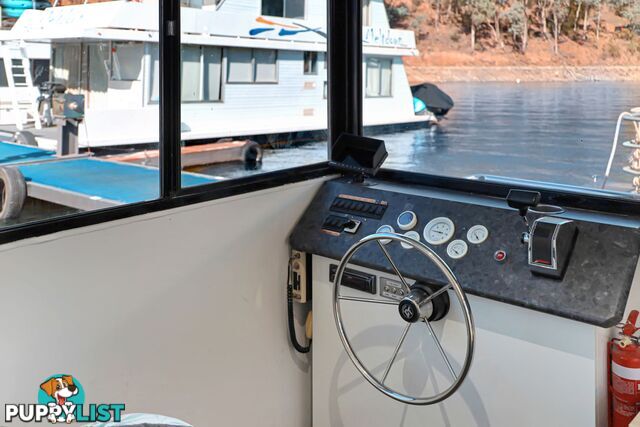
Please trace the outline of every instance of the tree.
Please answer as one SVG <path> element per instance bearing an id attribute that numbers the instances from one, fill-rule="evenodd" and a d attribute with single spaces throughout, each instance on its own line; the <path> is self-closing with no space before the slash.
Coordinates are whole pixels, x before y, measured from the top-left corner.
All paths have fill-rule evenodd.
<path id="1" fill-rule="evenodd" d="M 517 0 L 505 14 L 505 16 L 508 20 L 510 25 L 508 31 L 512 36 L 513 40 L 516 45 L 520 42 L 520 52 L 524 54 L 526 51 L 528 40 L 528 16 L 525 1 L 521 0 Z"/>
<path id="2" fill-rule="evenodd" d="M 496 10 L 495 0 L 463 0 L 462 7 L 462 11 L 469 22 L 471 37 L 471 48 L 472 52 L 475 51 L 477 29 L 484 24 L 491 26 L 490 22 L 494 17 Z"/>
<path id="3" fill-rule="evenodd" d="M 554 52 L 557 56 L 559 53 L 559 37 L 562 25 L 562 24 L 567 17 L 569 13 L 570 0 L 552 0 L 551 8 L 551 12 L 553 17 L 554 31 Z"/>
<path id="4" fill-rule="evenodd" d="M 547 39 L 548 35 L 548 29 L 547 25 L 548 11 L 551 6 L 552 0 L 536 0 L 537 9 L 538 11 L 538 15 L 540 22 L 542 26 L 542 32 L 545 39 Z"/>

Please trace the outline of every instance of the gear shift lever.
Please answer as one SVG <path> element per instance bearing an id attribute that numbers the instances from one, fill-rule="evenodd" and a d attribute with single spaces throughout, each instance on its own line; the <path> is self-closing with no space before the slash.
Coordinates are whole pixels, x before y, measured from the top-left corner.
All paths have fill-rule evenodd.
<path id="1" fill-rule="evenodd" d="M 506 199 L 509 206 L 519 211 L 519 215 L 522 217 L 527 228 L 527 232 L 522 235 L 522 243 L 528 243 L 530 232 L 530 228 L 527 216 L 529 208 L 536 207 L 539 203 L 541 198 L 541 194 L 535 191 L 519 190 L 512 189 L 509 192 Z"/>

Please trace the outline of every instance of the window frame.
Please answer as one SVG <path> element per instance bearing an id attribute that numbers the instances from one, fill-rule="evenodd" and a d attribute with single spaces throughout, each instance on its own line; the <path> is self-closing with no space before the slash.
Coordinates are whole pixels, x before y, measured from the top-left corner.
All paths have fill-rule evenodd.
<path id="1" fill-rule="evenodd" d="M 328 31 L 327 48 L 328 98 L 327 102 L 329 135 L 327 149 L 329 161 L 213 183 L 195 187 L 181 188 L 181 172 L 180 146 L 181 138 L 181 103 L 172 102 L 181 94 L 180 80 L 174 77 L 180 74 L 181 61 L 180 46 L 180 8 L 177 0 L 159 0 L 159 50 L 160 90 L 159 114 L 160 118 L 159 138 L 160 144 L 159 197 L 154 200 L 129 204 L 92 211 L 82 212 L 4 227 L 0 228 L 0 244 L 141 215 L 285 185 L 290 183 L 339 174 L 338 170 L 331 166 L 333 148 L 339 135 L 343 133 L 363 134 L 362 123 L 363 85 L 361 13 L 359 2 L 346 2 L 342 0 L 328 0 Z M 432 187 L 492 197 L 504 198 L 510 189 L 533 189 L 522 183 L 504 184 L 386 169 L 380 171 L 378 178 L 403 184 Z M 560 188 L 534 186 L 542 195 L 542 202 L 574 208 L 640 217 L 640 202 L 604 193 L 570 191 Z"/>
<path id="2" fill-rule="evenodd" d="M 393 65 L 394 63 L 393 58 L 389 57 L 375 56 L 372 55 L 367 57 L 364 62 L 365 62 L 365 98 L 375 99 L 382 98 L 393 98 Z M 379 87 L 378 94 L 370 95 L 368 91 L 369 79 L 369 60 L 373 59 L 377 60 L 379 65 L 377 68 Z M 390 72 L 389 77 L 390 77 L 389 84 L 389 95 L 382 94 L 383 69 L 382 64 L 383 60 L 385 62 L 389 62 L 390 68 L 389 67 Z"/>
<path id="3" fill-rule="evenodd" d="M 283 12 L 282 16 L 278 15 L 274 15 L 262 13 L 264 9 L 263 4 L 265 0 L 261 0 L 260 5 L 260 11 L 261 15 L 265 16 L 281 18 L 288 19 L 296 19 L 307 20 L 308 4 L 307 0 L 303 0 L 303 17 L 286 17 L 286 4 L 288 0 L 280 0 L 282 3 L 282 8 Z"/>
<path id="4" fill-rule="evenodd" d="M 204 98 L 205 76 L 205 65 L 204 61 L 205 55 L 205 50 L 207 47 L 220 49 L 220 68 L 219 91 L 219 99 L 209 100 L 204 99 L 185 101 L 181 99 L 181 104 L 207 104 L 224 103 L 224 89 L 226 82 L 226 68 L 225 53 L 226 49 L 222 46 L 206 45 L 183 45 L 186 46 L 194 46 L 199 48 L 199 63 L 200 71 L 199 92 Z M 155 101 L 156 105 L 159 101 Z M 182 60 L 182 54 L 181 56 L 181 62 Z"/>
<path id="5" fill-rule="evenodd" d="M 134 41 L 109 41 L 109 82 L 138 82 L 143 80 L 144 76 L 144 72 L 145 50 L 144 42 Z M 117 50 L 115 51 L 117 45 L 140 45 L 142 52 L 140 68 L 143 73 L 141 78 L 139 70 L 138 77 L 134 78 L 116 78 L 114 75 L 114 71 L 116 68 L 114 65 L 114 59 L 117 55 Z M 86 43 L 82 42 L 81 46 Z"/>
<path id="6" fill-rule="evenodd" d="M 225 64 L 224 65 L 225 69 L 224 80 L 225 84 L 234 85 L 275 85 L 279 84 L 279 79 L 280 75 L 279 71 L 280 67 L 280 58 L 279 49 L 264 49 L 240 47 L 225 48 L 223 54 Z M 251 52 L 251 81 L 230 81 L 231 74 L 230 70 L 231 64 L 228 53 L 232 49 L 236 49 L 247 50 Z M 255 51 L 262 50 L 274 51 L 276 56 L 275 59 L 275 80 L 271 81 L 256 81 L 257 73 L 257 67 Z"/>
<path id="7" fill-rule="evenodd" d="M 315 76 L 319 75 L 319 69 L 318 65 L 320 54 L 316 51 L 303 51 L 303 76 Z M 311 72 L 307 72 L 305 69 L 307 64 L 307 55 L 312 56 L 311 65 Z"/>

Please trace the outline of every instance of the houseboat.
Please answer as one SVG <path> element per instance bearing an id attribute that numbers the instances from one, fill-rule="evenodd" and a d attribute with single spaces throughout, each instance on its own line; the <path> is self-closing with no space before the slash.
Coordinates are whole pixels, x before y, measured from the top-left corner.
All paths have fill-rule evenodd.
<path id="1" fill-rule="evenodd" d="M 272 142 L 281 137 L 288 141 L 306 137 L 327 129 L 326 1 L 286 2 L 286 11 L 283 2 L 229 0 L 184 2 L 181 12 L 182 141 L 199 142 L 246 136 L 273 136 L 265 139 Z M 78 132 L 78 147 L 104 147 L 154 143 L 158 141 L 159 60 L 158 49 L 158 1 L 145 0 L 141 2 L 112 1 L 25 11 L 10 31 L 0 34 L 1 43 L 43 43 L 51 46 L 51 80 L 65 86 L 68 93 L 84 95 L 84 113 Z M 366 127 L 431 127 L 437 121 L 433 114 L 414 113 L 413 98 L 402 60 L 403 56 L 417 55 L 414 32 L 391 29 L 382 0 L 371 0 L 367 5 L 363 31 L 364 106 Z M 28 114 L 22 114 L 17 121 L 29 120 Z"/>

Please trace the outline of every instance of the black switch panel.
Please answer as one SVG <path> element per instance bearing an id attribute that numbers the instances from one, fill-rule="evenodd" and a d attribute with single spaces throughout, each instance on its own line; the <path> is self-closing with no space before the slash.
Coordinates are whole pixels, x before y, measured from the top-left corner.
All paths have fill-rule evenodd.
<path id="1" fill-rule="evenodd" d="M 337 212 L 363 217 L 377 219 L 381 219 L 387 207 L 387 202 L 346 195 L 338 195 L 331 204 L 330 211 Z"/>
<path id="2" fill-rule="evenodd" d="M 343 273 L 341 285 L 347 287 L 375 295 L 377 293 L 376 288 L 376 276 L 374 275 L 354 270 L 346 268 Z M 337 269 L 337 265 L 331 263 L 330 268 L 330 281 L 334 282 Z"/>
<path id="3" fill-rule="evenodd" d="M 346 217 L 335 215 L 330 215 L 325 218 L 322 227 L 322 229 L 334 232 L 340 233 L 346 229 L 351 227 L 355 225 L 353 221 Z"/>

